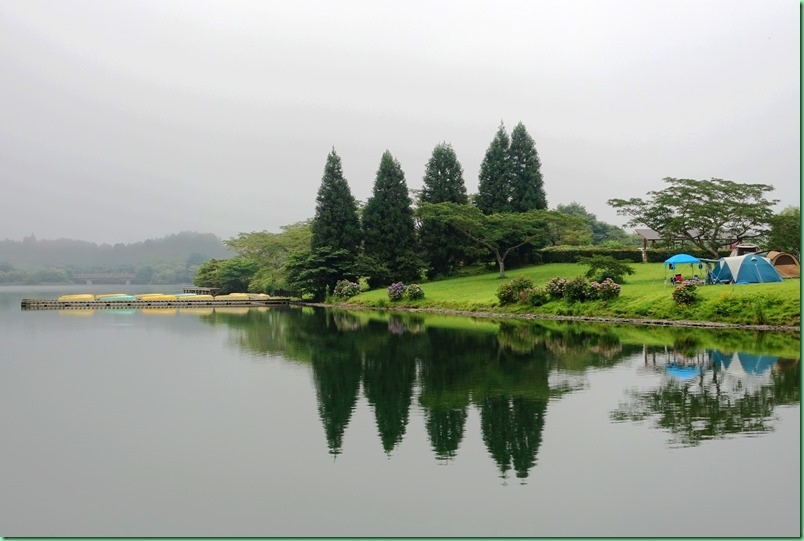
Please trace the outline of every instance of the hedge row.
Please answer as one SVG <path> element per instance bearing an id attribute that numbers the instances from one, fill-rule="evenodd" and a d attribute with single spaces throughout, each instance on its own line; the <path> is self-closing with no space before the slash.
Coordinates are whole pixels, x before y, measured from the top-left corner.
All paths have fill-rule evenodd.
<path id="1" fill-rule="evenodd" d="M 637 263 L 642 263 L 642 253 L 640 248 L 611 248 L 591 246 L 553 246 L 536 251 L 540 258 L 542 263 L 576 263 L 579 257 L 589 257 L 597 255 L 610 256 L 616 259 Z M 699 258 L 714 259 L 710 253 L 695 249 L 649 248 L 647 252 L 648 262 L 663 262 L 670 257 L 679 253 L 686 253 Z M 731 249 L 719 250 L 719 257 L 729 257 Z"/>

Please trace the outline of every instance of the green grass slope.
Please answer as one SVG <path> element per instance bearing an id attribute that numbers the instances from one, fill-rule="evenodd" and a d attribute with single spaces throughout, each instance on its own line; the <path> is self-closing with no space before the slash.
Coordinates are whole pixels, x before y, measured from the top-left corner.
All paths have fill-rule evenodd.
<path id="1" fill-rule="evenodd" d="M 800 326 L 800 279 L 787 279 L 780 283 L 733 285 L 711 285 L 698 287 L 700 302 L 690 306 L 677 306 L 672 297 L 673 286 L 666 282 L 663 263 L 633 264 L 635 274 L 627 277 L 620 296 L 614 300 L 570 303 L 563 300 L 553 301 L 539 307 L 527 306 L 523 304 L 500 306 L 496 294 L 498 286 L 516 276 L 525 276 L 541 287 L 553 277 L 561 276 L 569 279 L 585 273 L 588 267 L 577 264 L 546 264 L 511 270 L 505 279 L 499 279 L 496 272 L 432 282 L 422 284 L 426 298 L 414 301 L 405 300 L 390 302 L 385 288 L 361 293 L 345 303 L 367 307 L 388 308 L 420 308 L 464 311 L 571 316 L 711 322 L 748 325 Z"/>

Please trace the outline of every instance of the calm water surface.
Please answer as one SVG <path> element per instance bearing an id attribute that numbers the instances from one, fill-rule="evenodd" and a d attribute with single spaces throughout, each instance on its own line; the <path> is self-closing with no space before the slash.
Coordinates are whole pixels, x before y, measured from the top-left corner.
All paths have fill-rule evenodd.
<path id="1" fill-rule="evenodd" d="M 159 310 L 21 311 L 19 301 L 25 297 L 51 298 L 87 287 L 0 287 L 0 531 L 9 536 L 801 536 L 800 335 L 476 320 L 442 316 L 332 311 L 308 308 Z M 92 286 L 93 293 L 156 291 L 129 286 Z"/>

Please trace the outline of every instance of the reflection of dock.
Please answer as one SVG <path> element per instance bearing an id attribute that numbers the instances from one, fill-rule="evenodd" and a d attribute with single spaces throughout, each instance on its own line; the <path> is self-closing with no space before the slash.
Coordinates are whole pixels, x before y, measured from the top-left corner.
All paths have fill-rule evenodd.
<path id="1" fill-rule="evenodd" d="M 176 300 L 142 300 L 120 301 L 86 300 L 23 299 L 20 306 L 24 310 L 81 310 L 104 309 L 140 309 L 199 308 L 240 307 L 257 307 L 279 305 L 286 305 L 290 303 L 290 297 L 271 297 L 249 298 L 223 299 L 219 298 L 191 300 L 182 297 Z"/>

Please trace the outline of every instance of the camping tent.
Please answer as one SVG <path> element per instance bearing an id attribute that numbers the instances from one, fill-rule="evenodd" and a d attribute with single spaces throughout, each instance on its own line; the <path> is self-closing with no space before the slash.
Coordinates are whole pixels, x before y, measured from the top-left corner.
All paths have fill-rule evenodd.
<path id="1" fill-rule="evenodd" d="M 715 283 L 734 283 L 741 284 L 752 283 L 781 282 L 782 278 L 771 263 L 769 259 L 755 254 L 747 254 L 743 256 L 721 258 L 712 272 L 712 278 Z"/>
<path id="2" fill-rule="evenodd" d="M 800 262 L 792 255 L 785 252 L 773 251 L 769 251 L 766 256 L 772 263 L 776 269 L 783 278 L 800 278 Z"/>
<path id="3" fill-rule="evenodd" d="M 692 274 L 700 274 L 695 272 L 694 268 L 702 269 L 702 263 L 700 259 L 691 255 L 681 253 L 683 254 L 677 254 L 664 261 L 665 277 L 665 284 L 667 280 L 667 269 L 676 271 L 679 265 L 684 265 L 689 264 L 691 273 Z M 692 278 L 691 274 L 688 279 Z"/>

